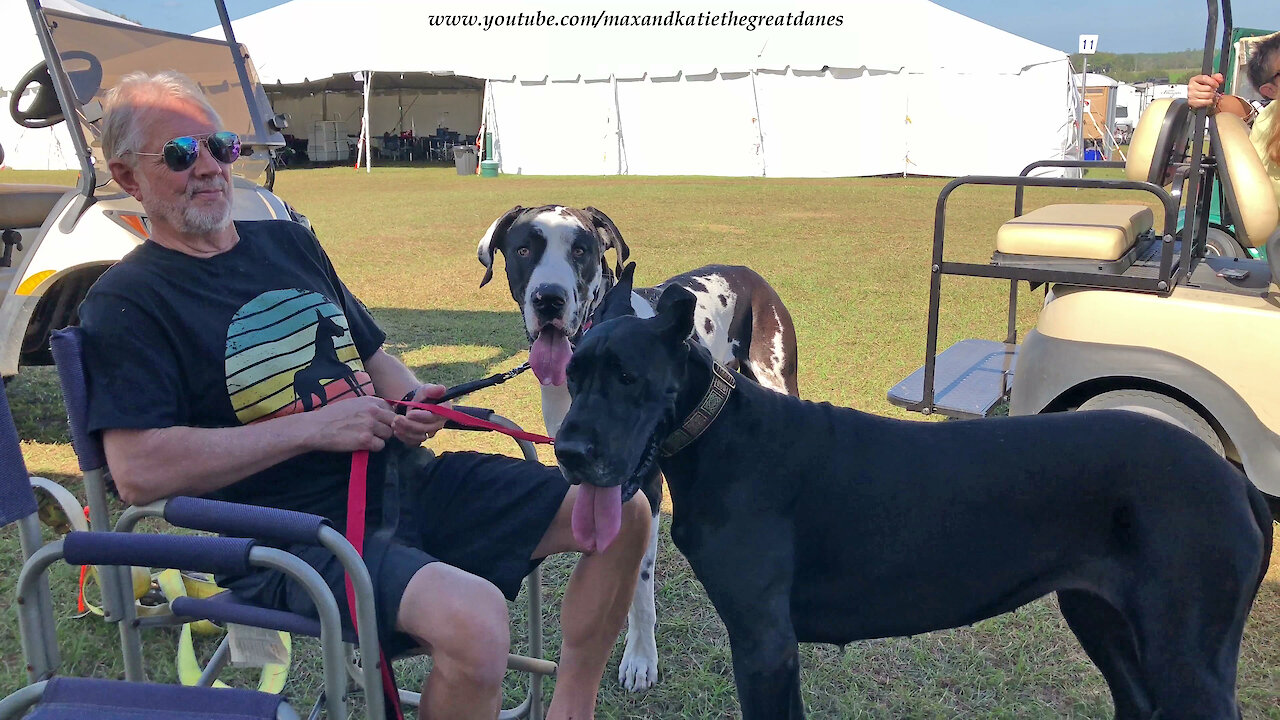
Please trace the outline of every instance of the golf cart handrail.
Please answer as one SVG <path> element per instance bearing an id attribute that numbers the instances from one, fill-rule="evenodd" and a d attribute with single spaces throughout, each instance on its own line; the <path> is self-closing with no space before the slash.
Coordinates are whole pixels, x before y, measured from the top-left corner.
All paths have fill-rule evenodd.
<path id="1" fill-rule="evenodd" d="M 1049 167 L 1050 168 L 1122 168 L 1126 165 L 1124 161 L 1091 161 L 1060 159 L 1047 159 L 1033 162 L 1029 164 L 1019 173 L 1019 177 L 1027 177 L 1032 170 Z M 1014 217 L 1020 217 L 1022 213 L 1025 186 L 1020 185 L 1015 190 L 1015 198 Z"/>
<path id="2" fill-rule="evenodd" d="M 983 176 L 974 175 L 957 178 L 948 183 L 939 194 L 935 214 L 933 258 L 931 268 L 934 274 L 951 274 L 1012 279 L 1023 279 L 1035 282 L 1061 282 L 1080 285 L 1166 292 L 1181 277 L 1182 267 L 1175 274 L 1172 264 L 1171 230 L 1176 224 L 1178 204 L 1171 192 L 1150 182 L 1113 179 L 1090 179 Z M 1020 267 L 1016 268 L 983 264 L 946 262 L 942 256 L 945 241 L 946 207 L 950 195 L 955 189 L 966 185 L 1012 186 L 1019 190 L 1028 187 L 1049 187 L 1146 191 L 1155 196 L 1164 210 L 1165 245 L 1163 249 L 1158 277 L 1153 278 L 1129 277 L 1077 271 L 1047 270 Z"/>
<path id="3" fill-rule="evenodd" d="M 1202 209 L 1210 206 L 1212 190 L 1209 183 L 1204 182 L 1203 161 L 1204 155 L 1203 151 L 1208 115 L 1208 107 L 1193 110 L 1193 134 L 1191 144 L 1187 209 L 1182 240 L 1180 266 L 1185 267 L 1190 261 L 1193 254 L 1193 245 L 1196 237 L 1207 239 L 1208 213 Z M 1204 46 L 1200 73 L 1208 75 L 1212 70 L 1219 13 L 1219 0 L 1206 0 L 1208 14 Z M 1225 70 L 1227 44 L 1231 29 L 1231 13 L 1230 0 L 1221 0 L 1225 30 L 1222 63 Z"/>

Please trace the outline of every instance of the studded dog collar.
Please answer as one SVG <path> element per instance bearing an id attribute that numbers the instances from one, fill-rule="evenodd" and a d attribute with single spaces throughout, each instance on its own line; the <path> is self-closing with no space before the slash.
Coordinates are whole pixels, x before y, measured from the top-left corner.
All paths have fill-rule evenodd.
<path id="1" fill-rule="evenodd" d="M 701 401 L 691 414 L 685 419 L 681 427 L 668 436 L 659 448 L 663 456 L 671 456 L 688 446 L 708 428 L 724 407 L 732 391 L 736 386 L 735 379 L 730 371 L 719 363 L 713 362 L 711 380 L 708 390 Z"/>

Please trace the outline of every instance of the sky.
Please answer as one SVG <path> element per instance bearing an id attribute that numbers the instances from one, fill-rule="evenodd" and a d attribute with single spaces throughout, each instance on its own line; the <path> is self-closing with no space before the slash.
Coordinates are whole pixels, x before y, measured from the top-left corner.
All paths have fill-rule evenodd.
<path id="1" fill-rule="evenodd" d="M 1079 34 L 1098 34 L 1098 50 L 1109 52 L 1163 52 L 1203 47 L 1206 4 L 1203 0 L 934 0 L 937 4 L 1028 39 L 1067 52 L 1077 51 Z M 125 16 L 150 27 L 186 33 L 198 31 L 218 23 L 217 13 L 211 0 L 87 0 L 88 4 Z M 1235 26 L 1280 30 L 1280 0 L 1232 0 Z M 286 0 L 224 0 L 233 20 L 281 4 Z M 804 0 L 778 0 L 779 12 L 804 9 Z M 697 10 L 696 0 L 672 0 L 671 9 Z M 475 8 L 470 12 L 483 12 L 483 0 L 456 6 Z M 602 8 L 615 6 L 613 2 L 602 2 Z M 359 0 L 351 0 L 353 9 L 359 7 Z M 530 10 L 538 7 L 536 1 L 529 2 Z"/>

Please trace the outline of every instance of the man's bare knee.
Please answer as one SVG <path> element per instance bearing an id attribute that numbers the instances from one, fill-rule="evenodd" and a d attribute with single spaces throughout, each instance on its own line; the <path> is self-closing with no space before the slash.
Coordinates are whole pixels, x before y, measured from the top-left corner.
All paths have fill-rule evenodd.
<path id="1" fill-rule="evenodd" d="M 409 634 L 431 650 L 436 671 L 445 672 L 452 680 L 478 687 L 500 687 L 505 672 L 510 643 L 510 621 L 505 598 L 493 584 L 484 579 L 439 562 L 426 565 L 414 575 L 406 589 L 398 615 L 398 628 Z"/>

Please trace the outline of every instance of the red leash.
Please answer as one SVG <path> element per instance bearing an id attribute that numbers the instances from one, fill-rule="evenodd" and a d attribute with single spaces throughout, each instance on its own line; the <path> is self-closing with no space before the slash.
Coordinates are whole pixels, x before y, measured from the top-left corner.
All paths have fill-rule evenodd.
<path id="1" fill-rule="evenodd" d="M 357 451 L 352 453 L 351 473 L 349 484 L 346 538 L 363 559 L 363 542 L 365 535 L 365 522 L 368 451 Z M 390 665 L 384 651 L 379 646 L 379 658 L 383 693 L 386 700 L 386 717 L 390 720 L 403 720 L 403 713 L 400 703 L 398 689 L 392 674 Z M 354 591 L 350 576 L 346 576 L 346 592 L 352 625 L 358 630 L 355 610 L 356 606 Z M 363 662 L 369 662 L 370 658 L 362 658 Z M 373 689 L 365 688 L 367 693 Z"/>
<path id="2" fill-rule="evenodd" d="M 345 536 L 362 558 L 365 534 L 365 516 L 367 500 L 367 471 L 369 455 L 368 451 L 352 452 L 351 470 L 348 493 L 348 514 Z M 497 432 L 522 440 L 544 444 L 553 444 L 553 438 L 520 430 L 515 430 L 481 419 L 446 406 L 408 401 L 387 401 L 393 404 L 428 411 L 464 426 Z M 387 658 L 380 648 L 380 666 L 384 696 L 387 700 L 387 717 L 393 720 L 402 720 L 403 714 L 400 704 L 398 690 Z M 348 575 L 346 579 L 346 592 L 352 625 L 358 629 L 355 611 L 356 606 L 353 586 Z"/>
<path id="3" fill-rule="evenodd" d="M 428 411 L 464 426 L 493 431 L 519 439 L 541 444 L 554 444 L 554 440 L 549 437 L 521 430 L 514 430 L 473 416 L 456 410 L 450 407 L 435 404 L 406 401 L 387 401 L 392 404 Z"/>

